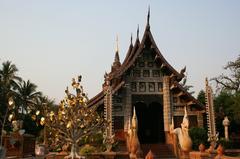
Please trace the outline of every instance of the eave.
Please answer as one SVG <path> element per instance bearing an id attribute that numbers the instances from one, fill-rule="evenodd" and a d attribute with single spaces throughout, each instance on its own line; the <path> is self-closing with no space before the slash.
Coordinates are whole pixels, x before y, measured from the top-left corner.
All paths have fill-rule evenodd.
<path id="1" fill-rule="evenodd" d="M 172 91 L 176 90 L 174 91 L 178 90 L 177 96 L 181 98 L 183 98 L 187 101 L 187 105 L 193 105 L 198 106 L 196 107 L 202 110 L 205 110 L 205 106 L 201 103 L 194 97 L 181 86 L 183 85 L 181 85 L 176 81 L 174 81 L 170 87 L 170 88 Z"/>

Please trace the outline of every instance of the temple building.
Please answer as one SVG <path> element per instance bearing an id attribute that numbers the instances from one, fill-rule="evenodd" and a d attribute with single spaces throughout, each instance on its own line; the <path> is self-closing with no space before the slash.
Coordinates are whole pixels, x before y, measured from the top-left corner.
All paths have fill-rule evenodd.
<path id="1" fill-rule="evenodd" d="M 203 114 L 205 110 L 204 106 L 189 93 L 184 88 L 180 83 L 180 82 L 184 77 L 185 68 L 179 71 L 175 70 L 168 62 L 158 48 L 151 33 L 149 21 L 150 13 L 148 13 L 147 22 L 142 39 L 139 36 L 139 29 L 137 29 L 137 36 L 135 42 L 133 43 L 131 38 L 129 47 L 125 58 L 122 63 L 120 62 L 118 46 L 116 50 L 114 61 L 111 67 L 111 71 L 105 74 L 105 80 L 103 84 L 102 91 L 90 100 L 88 104 L 90 106 L 96 105 L 99 111 L 102 111 L 107 119 L 112 121 L 110 125 L 110 129 L 107 135 L 115 135 L 115 140 L 125 140 L 125 135 L 129 128 L 130 120 L 132 116 L 134 107 L 135 107 L 138 121 L 138 135 L 140 144 L 170 143 L 169 130 L 173 118 L 175 127 L 179 127 L 182 121 L 184 113 L 184 107 L 187 107 L 188 114 L 190 123 L 190 127 L 203 127 Z"/>

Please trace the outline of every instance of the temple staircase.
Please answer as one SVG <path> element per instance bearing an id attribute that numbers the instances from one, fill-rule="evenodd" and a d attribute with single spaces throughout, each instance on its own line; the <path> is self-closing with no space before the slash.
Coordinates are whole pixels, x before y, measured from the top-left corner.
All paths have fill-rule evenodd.
<path id="1" fill-rule="evenodd" d="M 177 159 L 172 150 L 171 145 L 165 144 L 141 144 L 141 148 L 143 152 L 143 156 L 146 156 L 150 149 L 151 149 L 151 150 L 155 157 L 155 159 Z"/>

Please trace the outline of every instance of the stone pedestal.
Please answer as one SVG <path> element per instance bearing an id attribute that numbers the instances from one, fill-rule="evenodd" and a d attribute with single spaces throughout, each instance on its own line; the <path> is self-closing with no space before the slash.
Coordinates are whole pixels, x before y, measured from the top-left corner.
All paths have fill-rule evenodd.
<path id="1" fill-rule="evenodd" d="M 189 152 L 183 151 L 181 153 L 181 159 L 190 159 L 190 157 L 189 154 L 190 156 Z"/>
<path id="2" fill-rule="evenodd" d="M 210 159 L 210 157 L 209 153 L 205 152 L 199 152 L 193 151 L 192 153 L 191 151 L 189 155 L 190 159 Z"/>
<path id="3" fill-rule="evenodd" d="M 114 159 L 116 155 L 116 152 L 104 152 L 100 154 L 104 156 L 104 159 Z"/>

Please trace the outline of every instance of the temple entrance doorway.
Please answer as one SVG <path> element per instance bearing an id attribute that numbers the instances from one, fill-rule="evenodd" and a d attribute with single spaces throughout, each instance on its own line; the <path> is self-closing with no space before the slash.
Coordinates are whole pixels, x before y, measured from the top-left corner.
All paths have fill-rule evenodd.
<path id="1" fill-rule="evenodd" d="M 147 95 L 140 95 L 136 96 L 133 96 L 133 106 L 135 107 L 138 120 L 138 134 L 139 140 L 141 144 L 145 144 L 164 143 L 165 141 L 164 125 L 163 116 L 163 107 L 162 96 L 157 95 L 153 96 Z"/>

